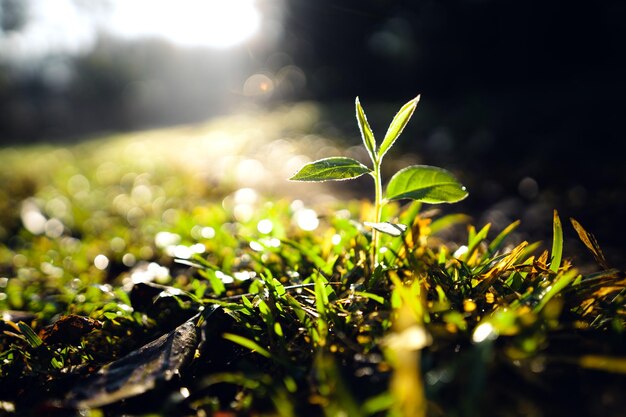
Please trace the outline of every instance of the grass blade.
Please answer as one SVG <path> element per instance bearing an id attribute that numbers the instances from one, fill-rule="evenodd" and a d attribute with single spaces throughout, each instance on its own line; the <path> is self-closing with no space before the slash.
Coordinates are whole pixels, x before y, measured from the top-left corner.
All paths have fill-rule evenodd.
<path id="1" fill-rule="evenodd" d="M 239 335 L 228 333 L 223 334 L 223 338 L 232 342 L 240 345 L 269 359 L 271 355 L 269 351 L 259 345 L 255 342 L 249 339 Z"/>
<path id="2" fill-rule="evenodd" d="M 622 357 L 616 357 L 600 355 L 585 355 L 580 357 L 578 361 L 579 365 L 584 368 L 614 373 L 626 374 L 626 358 Z"/>
<path id="3" fill-rule="evenodd" d="M 550 270 L 556 273 L 560 266 L 562 258 L 563 244 L 563 234 L 561 222 L 558 214 L 557 210 L 554 210 L 553 219 L 553 241 L 551 255 L 550 266 Z"/>
<path id="4" fill-rule="evenodd" d="M 31 347 L 36 348 L 42 345 L 43 343 L 42 339 L 37 335 L 31 327 L 24 322 L 20 321 L 17 325 L 20 331 L 25 338 L 28 343 Z"/>
<path id="5" fill-rule="evenodd" d="M 518 220 L 509 225 L 499 233 L 495 239 L 489 244 L 488 249 L 483 258 L 484 260 L 492 256 L 501 246 L 504 240 L 520 225 L 520 221 Z"/>
<path id="6" fill-rule="evenodd" d="M 441 231 L 449 228 L 459 224 L 469 223 L 471 217 L 465 214 L 450 214 L 441 217 L 433 221 L 430 226 L 430 234 L 434 235 Z"/>
<path id="7" fill-rule="evenodd" d="M 549 288 L 550 288 L 541 299 L 534 309 L 535 313 L 541 311 L 548 301 L 558 294 L 570 283 L 578 276 L 578 271 L 573 269 L 563 274 L 557 278 Z"/>
<path id="8" fill-rule="evenodd" d="M 470 230 L 468 242 L 468 248 L 461 258 L 462 260 L 466 262 L 471 259 L 472 256 L 477 249 L 480 243 L 486 238 L 492 224 L 488 223 L 478 232 L 476 232 L 474 226 L 470 227 Z"/>
<path id="9" fill-rule="evenodd" d="M 330 259 L 326 260 L 313 251 L 313 247 L 308 247 L 299 243 L 295 241 L 286 239 L 282 241 L 287 245 L 292 247 L 300 252 L 305 257 L 314 264 L 316 268 L 317 268 L 325 274 L 329 276 L 332 272 L 333 265 L 339 255 L 337 255 Z"/>
<path id="10" fill-rule="evenodd" d="M 380 304 L 383 305 L 385 304 L 385 299 L 382 297 L 378 295 L 368 292 L 359 291 L 355 291 L 354 294 L 363 297 L 367 298 Z"/>

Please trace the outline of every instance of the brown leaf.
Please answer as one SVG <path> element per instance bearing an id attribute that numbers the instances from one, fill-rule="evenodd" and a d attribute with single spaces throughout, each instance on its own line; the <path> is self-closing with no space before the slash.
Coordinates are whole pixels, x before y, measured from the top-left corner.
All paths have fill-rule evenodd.
<path id="1" fill-rule="evenodd" d="M 608 270 L 609 268 L 608 264 L 604 255 L 594 235 L 586 231 L 579 222 L 572 218 L 569 218 L 580 239 L 591 252 L 595 260 L 603 269 Z"/>
<path id="2" fill-rule="evenodd" d="M 51 325 L 44 328 L 39 332 L 39 336 L 45 344 L 61 343 L 68 344 L 77 344 L 83 336 L 95 329 L 101 328 L 102 324 L 97 320 L 86 317 L 75 315 L 68 315 L 62 317 Z"/>
<path id="3" fill-rule="evenodd" d="M 82 408 L 100 407 L 127 398 L 142 394 L 154 388 L 158 383 L 168 381 L 179 374 L 180 370 L 193 358 L 198 342 L 198 337 L 196 323 L 197 316 L 182 324 L 172 331 L 130 353 L 126 356 L 103 367 L 96 373 L 91 375 L 70 392 L 68 403 L 71 407 Z"/>

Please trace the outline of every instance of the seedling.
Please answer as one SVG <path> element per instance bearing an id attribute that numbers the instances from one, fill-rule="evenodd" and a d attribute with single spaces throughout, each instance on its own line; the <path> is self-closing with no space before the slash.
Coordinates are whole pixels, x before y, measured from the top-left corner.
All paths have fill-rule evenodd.
<path id="1" fill-rule="evenodd" d="M 354 159 L 345 157 L 331 157 L 318 160 L 305 165 L 289 180 L 315 182 L 349 180 L 368 174 L 374 178 L 374 220 L 365 224 L 373 229 L 371 246 L 373 266 L 379 265 L 378 258 L 381 232 L 394 236 L 399 236 L 407 229 L 406 225 L 382 222 L 382 207 L 392 200 L 408 199 L 432 204 L 457 202 L 465 198 L 468 194 L 465 187 L 447 170 L 427 165 L 412 165 L 400 170 L 392 176 L 383 195 L 381 168 L 383 158 L 396 141 L 409 121 L 420 99 L 419 95 L 403 106 L 394 117 L 381 144 L 378 145 L 365 113 L 357 97 L 355 102 L 357 120 L 362 139 L 372 163 L 371 168 Z"/>

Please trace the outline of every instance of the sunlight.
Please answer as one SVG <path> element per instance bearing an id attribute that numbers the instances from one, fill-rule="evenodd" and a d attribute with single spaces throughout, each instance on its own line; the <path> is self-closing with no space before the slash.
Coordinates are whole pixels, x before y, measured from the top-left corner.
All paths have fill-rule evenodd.
<path id="1" fill-rule="evenodd" d="M 161 38 L 181 47 L 204 47 L 225 49 L 239 45 L 250 39 L 259 32 L 262 24 L 262 14 L 256 0 L 107 0 L 100 2 L 80 2 L 73 0 L 23 0 L 28 6 L 28 18 L 21 30 L 3 33 L 0 29 L 0 57 L 10 57 L 14 59 L 32 58 L 58 53 L 79 53 L 92 47 L 100 34 L 104 33 L 123 39 Z"/>
<path id="2" fill-rule="evenodd" d="M 251 38 L 258 30 L 260 26 L 260 13 L 252 0 L 148 0 L 122 1 L 118 0 L 115 4 L 115 15 L 112 23 L 114 32 L 118 33 L 123 36 L 133 37 L 150 36 L 162 37 L 180 46 L 226 48 L 234 46 Z"/>

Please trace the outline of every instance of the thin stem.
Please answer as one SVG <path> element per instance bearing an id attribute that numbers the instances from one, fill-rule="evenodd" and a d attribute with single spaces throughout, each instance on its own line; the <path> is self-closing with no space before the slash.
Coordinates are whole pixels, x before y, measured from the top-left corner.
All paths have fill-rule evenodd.
<path id="1" fill-rule="evenodd" d="M 375 207 L 374 205 L 375 214 L 374 223 L 381 223 L 382 211 L 382 180 L 380 166 L 380 162 L 374 162 L 374 172 L 373 172 L 375 188 Z M 379 262 L 379 256 L 380 234 L 379 230 L 373 229 L 372 234 L 372 265 L 375 269 Z"/>

